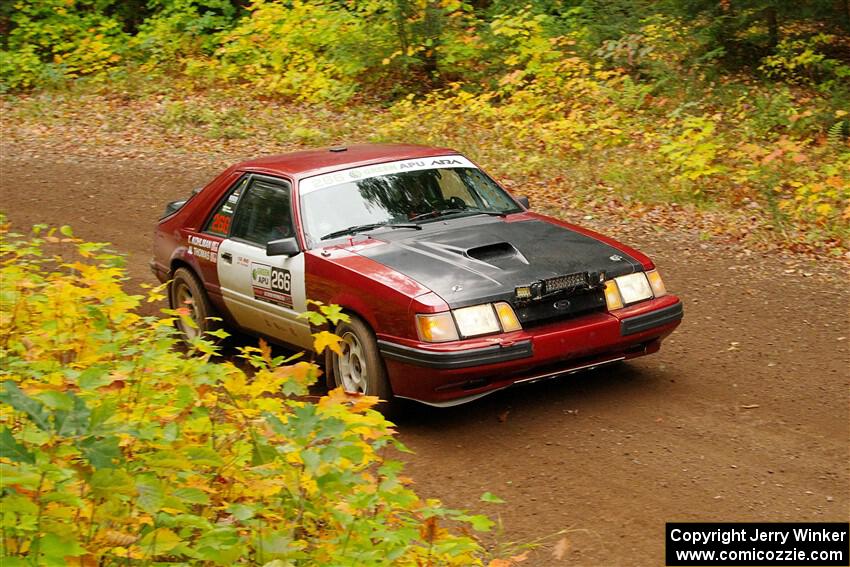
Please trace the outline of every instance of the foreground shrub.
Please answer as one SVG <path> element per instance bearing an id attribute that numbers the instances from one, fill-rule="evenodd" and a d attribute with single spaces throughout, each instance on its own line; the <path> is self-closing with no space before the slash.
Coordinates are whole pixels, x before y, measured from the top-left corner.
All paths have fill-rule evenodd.
<path id="1" fill-rule="evenodd" d="M 2 565 L 134 565 L 142 563 L 300 565 L 480 565 L 481 548 L 474 539 L 445 529 L 444 520 L 459 528 L 489 529 L 491 520 L 442 508 L 438 501 L 419 498 L 401 475 L 402 463 L 385 458 L 388 448 L 404 449 L 393 437 L 391 425 L 373 408 L 376 398 L 348 396 L 337 389 L 313 403 L 291 397 L 305 394 L 319 372 L 314 364 L 273 357 L 267 344 L 240 349 L 250 374 L 230 362 L 211 363 L 216 347 L 205 341 L 195 341 L 188 356 L 180 351 L 172 328 L 173 318 L 142 317 L 133 311 L 144 298 L 124 292 L 122 259 L 99 244 L 80 242 L 65 228 L 60 236 L 37 226 L 31 238 L 0 231 L 0 508 L 2 512 Z M 317 340 L 334 345 L 327 333 L 317 333 Z M 56 250 L 75 257 L 71 261 L 51 253 Z M 334 319 L 337 310 L 326 308 L 321 312 Z"/>

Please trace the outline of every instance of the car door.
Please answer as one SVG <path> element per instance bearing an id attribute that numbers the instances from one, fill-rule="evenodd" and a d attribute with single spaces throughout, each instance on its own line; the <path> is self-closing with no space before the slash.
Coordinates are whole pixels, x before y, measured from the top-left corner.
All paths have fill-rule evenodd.
<path id="1" fill-rule="evenodd" d="M 291 185 L 287 180 L 250 174 L 242 190 L 239 185 L 233 194 L 227 196 L 226 202 L 233 206 L 234 212 L 228 223 L 228 237 L 219 245 L 217 268 L 223 301 L 238 325 L 248 330 L 303 348 L 312 348 L 312 339 L 309 323 L 297 315 L 307 310 L 303 251 L 293 256 L 266 256 L 266 244 L 270 241 L 295 236 L 291 202 Z"/>

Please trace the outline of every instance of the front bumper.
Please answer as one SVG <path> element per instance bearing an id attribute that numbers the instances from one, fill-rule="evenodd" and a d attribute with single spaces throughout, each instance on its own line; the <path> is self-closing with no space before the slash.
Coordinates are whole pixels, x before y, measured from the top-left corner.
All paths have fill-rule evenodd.
<path id="1" fill-rule="evenodd" d="M 664 296 L 609 313 L 593 313 L 568 320 L 497 336 L 439 344 L 431 344 L 382 336 L 377 343 L 384 358 L 395 395 L 439 406 L 454 405 L 474 399 L 516 383 L 538 380 L 656 352 L 660 347 L 660 342 L 679 325 L 683 316 L 683 305 L 676 296 Z"/>

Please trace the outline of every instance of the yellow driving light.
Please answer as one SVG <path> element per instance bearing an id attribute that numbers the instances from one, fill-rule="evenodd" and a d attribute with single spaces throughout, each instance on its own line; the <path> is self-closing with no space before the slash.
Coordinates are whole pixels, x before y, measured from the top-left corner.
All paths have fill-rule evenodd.
<path id="1" fill-rule="evenodd" d="M 653 270 L 646 273 L 646 275 L 649 281 L 654 297 L 658 298 L 663 296 L 667 294 L 666 288 L 660 275 L 657 270 Z"/>
<path id="2" fill-rule="evenodd" d="M 442 342 L 458 340 L 458 333 L 454 321 L 450 312 L 437 313 L 439 314 L 428 315 L 420 314 L 416 315 L 417 331 L 421 340 L 428 342 Z"/>
<path id="3" fill-rule="evenodd" d="M 515 288 L 515 295 L 518 300 L 523 300 L 530 299 L 532 296 L 531 286 L 522 286 Z"/>
<path id="4" fill-rule="evenodd" d="M 614 280 L 608 280 L 605 284 L 605 297 L 608 310 L 610 311 L 622 308 L 624 306 L 623 301 L 616 283 Z"/>
<path id="5" fill-rule="evenodd" d="M 506 332 L 521 330 L 521 325 L 512 307 L 507 302 L 499 302 L 494 305 L 503 331 Z"/>

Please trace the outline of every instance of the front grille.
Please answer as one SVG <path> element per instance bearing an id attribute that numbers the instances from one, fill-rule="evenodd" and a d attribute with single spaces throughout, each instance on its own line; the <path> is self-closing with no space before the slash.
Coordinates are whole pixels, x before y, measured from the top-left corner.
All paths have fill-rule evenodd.
<path id="1" fill-rule="evenodd" d="M 515 312 L 520 321 L 525 328 L 558 320 L 570 318 L 593 311 L 604 310 L 606 306 L 604 293 L 598 290 L 593 290 L 583 293 L 571 293 L 564 292 L 538 300 L 520 305 L 515 305 Z"/>

